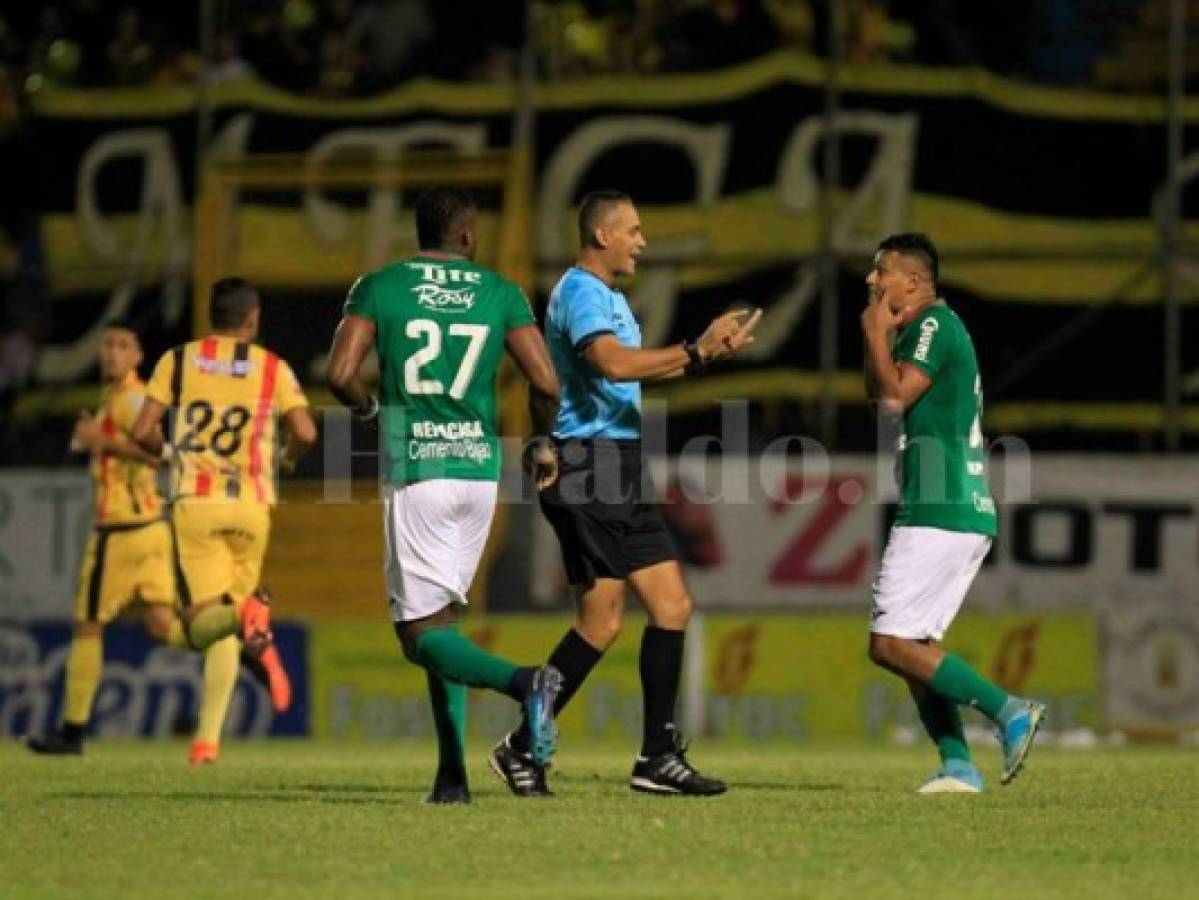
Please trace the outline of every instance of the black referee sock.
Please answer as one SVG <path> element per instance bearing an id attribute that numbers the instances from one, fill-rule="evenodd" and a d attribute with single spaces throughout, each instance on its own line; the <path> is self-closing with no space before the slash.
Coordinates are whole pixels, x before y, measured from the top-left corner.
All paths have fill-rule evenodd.
<path id="1" fill-rule="evenodd" d="M 684 631 L 664 629 L 648 624 L 642 638 L 639 662 L 644 708 L 644 728 L 641 755 L 648 758 L 660 755 L 673 749 L 673 722 L 683 663 Z"/>
<path id="2" fill-rule="evenodd" d="M 575 629 L 570 628 L 548 658 L 547 663 L 557 668 L 563 678 L 562 687 L 556 698 L 554 708 L 555 716 L 560 712 L 583 684 L 590 672 L 603 656 L 603 651 L 597 649 L 587 642 Z M 520 727 L 510 736 L 509 745 L 518 752 L 529 753 L 530 739 L 528 723 L 522 720 Z"/>

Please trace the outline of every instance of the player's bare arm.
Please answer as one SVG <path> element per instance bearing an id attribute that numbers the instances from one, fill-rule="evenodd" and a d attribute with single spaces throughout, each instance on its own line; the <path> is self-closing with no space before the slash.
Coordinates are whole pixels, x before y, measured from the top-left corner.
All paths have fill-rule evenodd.
<path id="1" fill-rule="evenodd" d="M 523 461 L 525 469 L 539 490 L 549 486 L 557 478 L 557 458 L 548 442 L 548 437 L 558 413 L 561 395 L 561 387 L 541 331 L 529 324 L 506 333 L 506 348 L 530 384 L 529 402 L 531 419 L 532 439 Z"/>
<path id="2" fill-rule="evenodd" d="M 147 465 L 156 465 L 161 459 L 145 451 L 126 435 L 119 431 L 111 435 L 105 434 L 98 417 L 92 416 L 88 411 L 81 411 L 73 432 L 71 442 L 72 449 L 95 453 L 104 453 L 123 459 Z"/>
<path id="3" fill-rule="evenodd" d="M 870 397 L 879 401 L 882 411 L 891 415 L 901 415 L 919 399 L 932 383 L 931 379 L 917 367 L 907 363 L 896 365 L 891 358 L 889 334 L 906 321 L 904 311 L 894 311 L 884 302 L 869 303 L 862 315 L 862 325 L 866 341 L 865 365 L 868 390 L 873 382 L 874 390 Z"/>
<path id="4" fill-rule="evenodd" d="M 161 456 L 164 442 L 160 427 L 161 422 L 166 412 L 166 407 L 148 396 L 144 401 L 134 425 L 131 434 L 132 439 L 142 450 L 156 459 Z"/>
<path id="5" fill-rule="evenodd" d="M 297 407 L 287 412 L 284 416 L 287 434 L 279 460 L 280 469 L 287 473 L 293 472 L 299 460 L 315 445 L 317 438 L 316 426 L 307 407 Z"/>
<path id="6" fill-rule="evenodd" d="M 329 358 L 327 379 L 331 391 L 341 404 L 349 408 L 362 420 L 374 419 L 378 409 L 378 402 L 362 380 L 361 369 L 363 362 L 374 345 L 376 329 L 372 322 L 360 316 L 348 315 L 343 318 L 335 332 Z"/>
<path id="7" fill-rule="evenodd" d="M 715 318 L 694 345 L 681 344 L 659 349 L 643 349 L 626 347 L 612 334 L 598 336 L 584 351 L 584 357 L 594 370 L 611 381 L 639 381 L 666 378 L 683 371 L 697 363 L 701 365 L 732 355 L 754 341 L 753 334 L 761 318 L 761 310 L 756 310 L 747 319 L 744 311 L 734 311 Z"/>

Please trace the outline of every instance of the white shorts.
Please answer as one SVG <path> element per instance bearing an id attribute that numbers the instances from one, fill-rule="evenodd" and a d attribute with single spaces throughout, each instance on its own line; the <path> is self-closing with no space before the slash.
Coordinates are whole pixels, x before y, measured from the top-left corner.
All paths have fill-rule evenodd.
<path id="1" fill-rule="evenodd" d="M 388 489 L 384 501 L 385 556 L 384 573 L 392 619 L 396 622 L 409 621 L 433 615 L 452 603 L 467 604 L 466 593 L 472 582 L 489 533 L 497 497 L 497 483 L 493 481 L 435 479 Z"/>
<path id="2" fill-rule="evenodd" d="M 874 633 L 918 640 L 941 640 L 959 610 L 969 587 L 991 546 L 991 538 L 985 535 L 918 526 L 901 526 L 892 528 L 873 589 L 873 602 L 870 631 Z"/>

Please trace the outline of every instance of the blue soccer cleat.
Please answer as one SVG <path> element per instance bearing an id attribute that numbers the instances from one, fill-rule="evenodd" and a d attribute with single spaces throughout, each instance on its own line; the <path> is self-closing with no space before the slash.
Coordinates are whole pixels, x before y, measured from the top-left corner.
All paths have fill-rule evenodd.
<path id="1" fill-rule="evenodd" d="M 1011 783 L 1022 768 L 1034 742 L 1038 730 L 1046 715 L 1046 706 L 1042 703 L 1030 700 L 1024 702 L 1024 708 L 1001 727 L 1000 733 L 1003 755 L 1003 768 L 1000 780 L 1003 785 Z"/>
<path id="2" fill-rule="evenodd" d="M 546 664 L 535 671 L 532 688 L 523 701 L 530 734 L 530 756 L 535 767 L 544 768 L 554 753 L 558 734 L 554 716 L 554 702 L 563 685 L 563 676 L 554 666 Z"/>
<path id="3" fill-rule="evenodd" d="M 984 791 L 984 783 L 980 774 L 972 764 L 961 760 L 949 760 L 930 780 L 918 789 L 916 793 L 924 795 L 950 793 L 978 794 Z"/>

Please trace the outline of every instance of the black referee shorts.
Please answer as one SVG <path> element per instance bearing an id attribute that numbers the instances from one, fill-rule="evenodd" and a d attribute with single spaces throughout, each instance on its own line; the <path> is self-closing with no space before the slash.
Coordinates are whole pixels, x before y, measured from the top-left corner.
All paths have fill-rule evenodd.
<path id="1" fill-rule="evenodd" d="M 634 571 L 677 558 L 675 546 L 653 498 L 652 486 L 643 463 L 642 446 L 639 440 L 592 439 L 555 441 L 560 477 L 539 495 L 541 509 L 557 535 L 570 584 L 588 587 L 598 578 L 626 579 Z"/>

